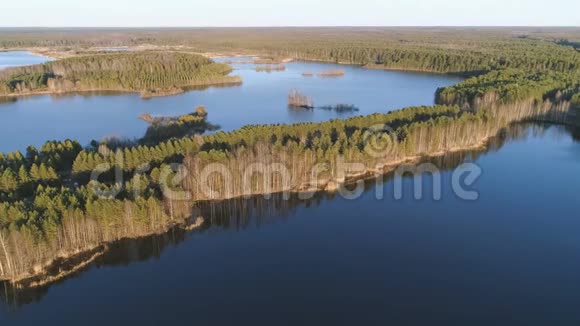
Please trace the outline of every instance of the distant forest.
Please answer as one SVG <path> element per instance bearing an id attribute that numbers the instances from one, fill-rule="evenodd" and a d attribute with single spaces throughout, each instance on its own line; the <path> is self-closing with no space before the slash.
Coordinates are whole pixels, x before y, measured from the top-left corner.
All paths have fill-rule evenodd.
<path id="1" fill-rule="evenodd" d="M 359 64 L 371 68 L 417 70 L 473 76 L 456 85 L 436 90 L 437 106 L 407 108 L 389 113 L 318 123 L 248 126 L 232 132 L 180 136 L 185 122 L 169 123 L 172 132 L 158 131 L 150 134 L 146 142 L 112 147 L 105 143 L 94 143 L 86 148 L 74 140 L 47 143 L 39 149 L 30 146 L 25 153 L 15 152 L 0 155 L 0 278 L 15 280 L 42 274 L 48 264 L 60 255 L 87 251 L 109 241 L 160 232 L 189 218 L 193 204 L 210 200 L 219 200 L 268 191 L 300 191 L 306 189 L 333 189 L 347 178 L 384 172 L 385 167 L 408 159 L 479 146 L 513 123 L 530 120 L 569 123 L 580 107 L 580 53 L 570 46 L 558 44 L 563 38 L 575 43 L 580 38 L 579 29 L 461 29 L 311 28 L 297 29 L 222 29 L 110 30 L 0 30 L 0 46 L 7 48 L 56 47 L 66 49 L 147 44 L 181 46 L 179 51 L 258 54 L 324 61 Z M 281 162 L 291 171 L 291 181 L 265 175 L 272 188 L 267 191 L 261 178 L 253 178 L 249 189 L 243 189 L 242 168 L 255 162 L 268 163 Z M 218 176 L 210 177 L 206 185 L 213 191 L 209 194 L 201 191 L 199 181 L 195 178 L 204 167 L 212 163 L 223 164 L 232 174 L 232 184 L 227 184 Z M 172 189 L 181 190 L 190 195 L 185 201 L 163 197 L 163 182 L 186 174 L 190 175 L 170 184 Z M 352 171 L 347 175 L 338 175 L 335 158 L 340 156 L 349 162 L 363 163 L 365 171 Z M 392 130 L 385 151 L 376 152 L 376 125 L 387 126 Z M 152 76 L 166 86 L 175 81 L 165 81 L 172 78 L 151 68 L 145 75 Z M 104 171 L 98 181 L 89 181 L 90 172 L 108 162 L 110 169 Z M 320 164 L 329 168 L 311 185 L 312 168 Z M 104 192 L 116 190 L 118 196 L 106 198 L 97 195 L 94 189 Z M 126 181 L 115 182 L 115 168 L 120 169 Z M 135 75 L 129 75 L 127 87 L 143 87 L 134 83 Z M 201 67 L 212 66 L 207 59 L 197 58 Z M 171 168 L 172 163 L 183 163 L 183 170 L 176 171 Z M 78 79 L 99 80 L 92 72 Z M 145 162 L 149 164 L 149 170 L 135 174 Z M 135 60 L 136 68 L 149 67 L 140 60 Z M 176 118 L 193 122 L 201 116 Z M 72 65 L 79 60 L 86 62 L 82 57 L 68 61 Z M 51 72 L 58 75 L 58 61 Z M 23 72 L 32 74 L 45 71 L 27 71 Z"/>
<path id="2" fill-rule="evenodd" d="M 174 46 L 194 52 L 233 52 L 287 56 L 300 59 L 307 59 L 381 66 L 387 68 L 459 73 L 464 74 L 477 74 L 500 68 L 511 68 L 564 71 L 577 70 L 580 64 L 580 54 L 572 47 L 558 44 L 577 44 L 580 40 L 580 28 L 372 28 L 322 28 L 217 28 L 161 29 L 0 29 L 0 49 L 5 48 L 55 47 L 61 49 L 85 49 L 97 47 L 141 46 Z"/>
<path id="3" fill-rule="evenodd" d="M 86 55 L 48 62 L 44 64 L 13 68 L 0 71 L 0 95 L 12 95 L 31 94 L 43 92 L 102 91 L 136 91 L 149 96 L 157 94 L 162 95 L 168 92 L 181 90 L 181 87 L 213 84 L 236 83 L 242 81 L 238 78 L 227 75 L 232 71 L 230 66 L 214 62 L 206 57 L 189 53 L 144 51 L 140 52 L 106 53 Z"/>

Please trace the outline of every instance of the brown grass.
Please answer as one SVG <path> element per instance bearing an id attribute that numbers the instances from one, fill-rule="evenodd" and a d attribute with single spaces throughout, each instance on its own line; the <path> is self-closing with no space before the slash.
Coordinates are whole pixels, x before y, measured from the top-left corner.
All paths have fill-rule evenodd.
<path id="1" fill-rule="evenodd" d="M 341 77 L 345 75 L 345 71 L 341 69 L 332 69 L 334 70 L 329 70 L 323 71 L 318 74 L 319 77 Z"/>
<path id="2" fill-rule="evenodd" d="M 286 69 L 287 68 L 283 65 L 264 65 L 262 66 L 256 66 L 255 69 L 256 72 L 266 72 L 285 71 Z"/>

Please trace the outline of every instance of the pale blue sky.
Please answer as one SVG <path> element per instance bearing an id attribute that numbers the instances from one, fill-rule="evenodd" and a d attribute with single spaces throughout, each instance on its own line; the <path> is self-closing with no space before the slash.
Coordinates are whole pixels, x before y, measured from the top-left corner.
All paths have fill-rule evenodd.
<path id="1" fill-rule="evenodd" d="M 348 25 L 384 26 L 417 25 L 425 26 L 444 25 L 488 25 L 503 26 L 542 25 L 575 26 L 580 25 L 580 0 L 481 0 L 477 1 L 461 0 L 332 0 L 192 0 L 15 0 L 0 0 L 0 26 L 185 26 L 325 26 Z"/>

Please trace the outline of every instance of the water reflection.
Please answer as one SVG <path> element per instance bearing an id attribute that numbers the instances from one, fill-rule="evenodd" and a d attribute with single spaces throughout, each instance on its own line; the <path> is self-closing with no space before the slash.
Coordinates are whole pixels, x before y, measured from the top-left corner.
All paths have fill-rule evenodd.
<path id="1" fill-rule="evenodd" d="M 246 125 L 309 122 L 315 122 L 358 115 L 365 115 L 409 106 L 433 104 L 435 90 L 439 87 L 451 85 L 464 80 L 455 76 L 420 74 L 371 70 L 350 66 L 316 63 L 293 62 L 286 64 L 286 71 L 267 74 L 256 72 L 251 65 L 236 65 L 233 74 L 241 76 L 244 82 L 239 85 L 224 85 L 190 88 L 184 93 L 173 96 L 143 99 L 136 93 L 99 92 L 55 95 L 42 95 L 18 98 L 15 103 L 13 98 L 0 105 L 0 151 L 5 152 L 20 150 L 24 151 L 28 145 L 40 146 L 49 139 L 62 140 L 70 138 L 77 140 L 84 145 L 111 135 L 132 139 L 142 137 L 148 126 L 137 118 L 140 114 L 147 113 L 162 116 L 176 116 L 189 113 L 199 104 L 207 107 L 211 121 L 221 126 L 225 132 L 238 129 Z M 338 112 L 324 110 L 292 111 L 287 108 L 288 92 L 293 89 L 297 89 L 313 98 L 317 106 L 334 105 L 342 103 L 357 106 L 361 112 Z M 346 71 L 345 77 L 332 79 L 314 78 L 305 78 L 301 75 L 305 70 L 322 71 L 338 67 Z"/>
<path id="2" fill-rule="evenodd" d="M 1 96 L 0 99 L 0 105 L 3 104 L 13 103 L 17 101 L 17 97 L 5 97 Z"/>
<path id="3" fill-rule="evenodd" d="M 83 271 L 69 277 L 74 278 L 91 269 L 104 267 L 125 266 L 154 259 L 159 259 L 164 251 L 168 248 L 176 246 L 201 233 L 218 232 L 225 229 L 243 230 L 247 228 L 254 228 L 292 218 L 299 209 L 317 207 L 324 203 L 335 200 L 338 194 L 333 193 L 322 192 L 314 194 L 312 199 L 304 200 L 295 195 L 286 200 L 279 194 L 272 195 L 270 199 L 260 196 L 249 199 L 240 199 L 200 204 L 194 209 L 192 215 L 204 217 L 205 222 L 202 227 L 190 232 L 176 228 L 164 234 L 147 237 L 141 239 L 123 240 L 111 245 L 109 250 L 101 257 Z M 490 141 L 486 149 L 458 152 L 434 158 L 423 160 L 436 166 L 443 172 L 454 169 L 462 163 L 476 161 L 483 155 L 499 150 L 507 143 L 530 136 L 541 137 L 549 130 L 556 131 L 556 135 L 567 138 L 571 133 L 577 137 L 579 133 L 578 129 L 549 126 L 541 124 L 517 124 L 501 133 Z M 50 287 L 67 281 L 65 279 L 51 285 L 35 289 L 19 290 L 4 284 L 0 285 L 0 298 L 13 308 L 41 301 L 48 292 Z M 377 180 L 366 180 L 365 185 L 365 193 L 374 191 L 377 186 Z M 387 174 L 381 178 L 379 183 L 386 187 L 393 182 L 393 174 Z"/>

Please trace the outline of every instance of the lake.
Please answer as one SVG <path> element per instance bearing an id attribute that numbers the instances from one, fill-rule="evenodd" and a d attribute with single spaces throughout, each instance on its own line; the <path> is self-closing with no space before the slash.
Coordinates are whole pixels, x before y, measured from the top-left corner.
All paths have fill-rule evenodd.
<path id="1" fill-rule="evenodd" d="M 580 211 L 580 131 L 557 126 L 519 125 L 493 141 L 487 151 L 450 154 L 431 161 L 442 170 L 442 200 L 434 200 L 430 190 L 426 190 L 423 200 L 415 200 L 412 195 L 412 178 L 404 178 L 404 198 L 396 201 L 393 196 L 394 182 L 388 175 L 378 187 L 370 181 L 363 195 L 354 201 L 335 195 L 321 194 L 310 200 L 260 200 L 232 201 L 199 209 L 207 223 L 202 229 L 191 232 L 175 231 L 162 236 L 120 242 L 107 254 L 78 275 L 47 288 L 19 293 L 0 289 L 0 325 L 37 325 L 50 320 L 52 324 L 99 325 L 107 324 L 154 325 L 170 322 L 177 324 L 252 324 L 453 325 L 579 325 L 580 281 L 580 220 L 575 212 Z M 484 172 L 468 190 L 479 193 L 478 201 L 460 200 L 451 189 L 453 169 L 463 162 L 472 162 Z M 425 189 L 431 189 L 434 178 L 425 174 L 422 179 Z M 384 190 L 384 199 L 377 199 L 378 188 Z"/>
<path id="2" fill-rule="evenodd" d="M 321 193 L 310 199 L 235 200 L 197 208 L 206 221 L 201 229 L 190 232 L 175 230 L 165 235 L 117 242 L 108 253 L 74 276 L 44 288 L 19 292 L 0 284 L 0 325 L 37 325 L 44 322 L 85 325 L 120 324 L 156 325 L 170 321 L 180 324 L 296 324 L 493 325 L 577 325 L 580 321 L 580 282 L 580 221 L 574 212 L 580 210 L 580 130 L 556 126 L 520 124 L 494 140 L 487 151 L 455 153 L 430 161 L 442 170 L 442 200 L 433 199 L 434 178 L 425 174 L 420 180 L 426 190 L 422 199 L 413 199 L 413 178 L 403 179 L 403 200 L 393 198 L 397 182 L 390 176 L 366 183 L 362 196 L 351 201 L 334 194 Z M 234 64 L 235 72 L 245 80 L 242 86 L 195 90 L 176 96 L 143 100 L 136 94 L 94 94 L 28 97 L 0 104 L 0 151 L 23 150 L 28 144 L 40 145 L 47 140 L 73 138 L 83 143 L 109 136 L 134 138 L 142 136 L 147 125 L 137 117 L 143 113 L 171 116 L 191 112 L 198 104 L 207 106 L 210 121 L 229 131 L 248 124 L 317 121 L 392 110 L 407 106 L 433 104 L 435 88 L 460 82 L 462 78 L 452 76 L 371 70 L 330 64 L 293 62 L 282 72 L 255 72 L 254 65 Z M 474 163 L 483 173 L 469 189 L 480 194 L 476 201 L 461 200 L 453 190 L 452 181 L 456 167 L 465 162 Z M 316 105 L 354 104 L 361 112 L 341 114 L 322 110 L 296 110 L 287 108 L 287 94 L 294 88 L 313 98 Z M 22 52 L 0 53 L 0 65 L 9 66 L 39 63 L 46 59 Z M 338 68 L 346 70 L 341 78 L 303 77 L 303 72 L 318 72 Z"/>
<path id="3" fill-rule="evenodd" d="M 51 59 L 45 57 L 33 55 L 28 52 L 22 51 L 10 51 L 8 52 L 0 52 L 0 70 L 5 68 L 23 66 L 36 64 L 40 64 L 46 62 Z"/>
<path id="4" fill-rule="evenodd" d="M 138 118 L 139 114 L 148 113 L 159 116 L 173 116 L 192 112 L 197 105 L 205 105 L 209 113 L 208 120 L 221 126 L 223 130 L 233 130 L 249 124 L 293 123 L 311 121 L 319 121 L 388 111 L 414 105 L 433 105 L 436 88 L 457 83 L 463 79 L 455 76 L 372 70 L 364 69 L 358 67 L 316 63 L 293 62 L 285 65 L 287 69 L 282 72 L 255 72 L 255 65 L 245 64 L 234 64 L 234 74 L 243 77 L 244 85 L 233 87 L 219 87 L 192 91 L 175 96 L 143 100 L 138 94 L 103 95 L 99 94 L 67 95 L 50 96 L 46 95 L 21 98 L 0 104 L 0 151 L 25 150 L 28 145 L 38 146 L 49 140 L 75 139 L 86 145 L 93 139 L 99 140 L 105 137 L 141 138 L 144 134 L 148 124 Z M 287 105 L 288 94 L 294 88 L 313 98 L 316 106 L 343 104 L 356 105 L 361 111 L 353 113 L 339 113 L 320 110 L 289 109 Z M 337 68 L 345 70 L 345 76 L 338 78 L 302 77 L 302 73 L 309 71 L 314 73 Z M 31 57 L 22 53 L 21 62 Z M 226 61 L 232 58 L 223 58 L 216 61 Z M 241 61 L 249 58 L 234 58 Z"/>

